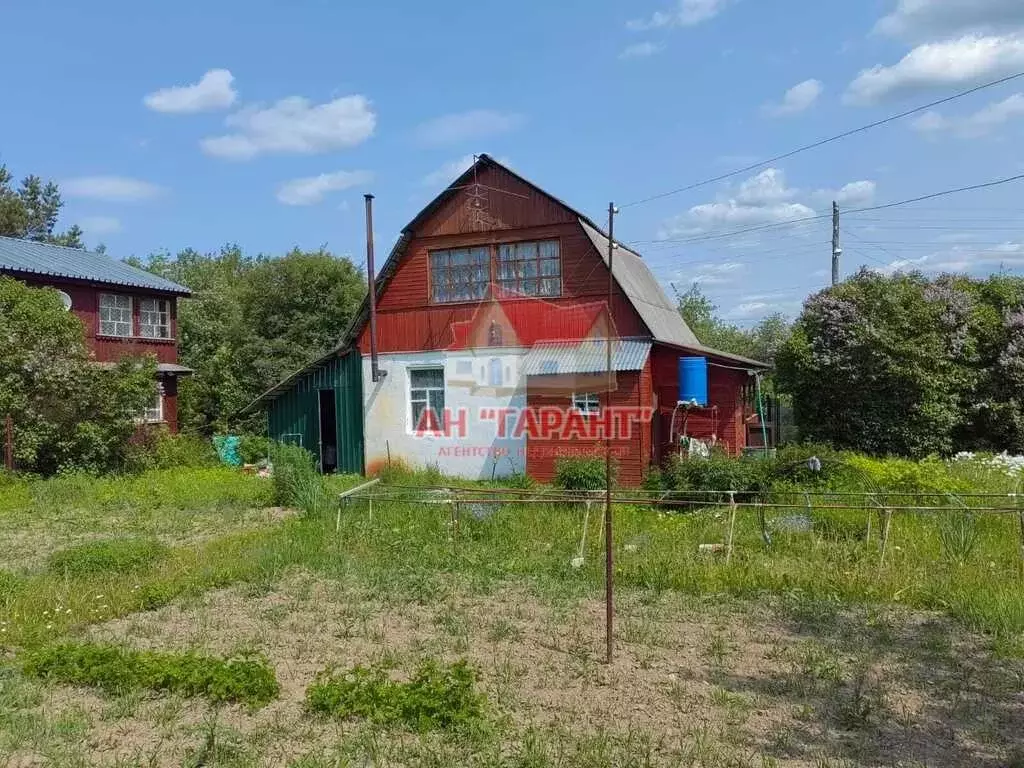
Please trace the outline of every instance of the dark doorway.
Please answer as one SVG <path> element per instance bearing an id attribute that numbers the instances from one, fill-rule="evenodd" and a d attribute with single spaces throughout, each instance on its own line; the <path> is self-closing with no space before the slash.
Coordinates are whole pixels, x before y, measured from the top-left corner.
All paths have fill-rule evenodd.
<path id="1" fill-rule="evenodd" d="M 320 459 L 321 471 L 326 474 L 335 472 L 338 466 L 337 447 L 337 424 L 335 399 L 333 390 L 319 390 L 318 394 L 319 406 L 320 448 Z"/>

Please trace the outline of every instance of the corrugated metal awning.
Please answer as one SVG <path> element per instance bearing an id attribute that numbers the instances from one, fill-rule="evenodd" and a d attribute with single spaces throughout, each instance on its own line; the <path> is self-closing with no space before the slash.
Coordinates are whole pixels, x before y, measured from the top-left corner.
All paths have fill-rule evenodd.
<path id="1" fill-rule="evenodd" d="M 526 376 L 546 375 L 603 373 L 607 366 L 607 339 L 591 339 L 577 342 L 542 342 L 535 345 L 528 351 L 524 359 L 522 370 Z M 648 341 L 612 339 L 612 369 L 616 371 L 638 371 L 643 368 L 649 356 L 652 344 Z"/>

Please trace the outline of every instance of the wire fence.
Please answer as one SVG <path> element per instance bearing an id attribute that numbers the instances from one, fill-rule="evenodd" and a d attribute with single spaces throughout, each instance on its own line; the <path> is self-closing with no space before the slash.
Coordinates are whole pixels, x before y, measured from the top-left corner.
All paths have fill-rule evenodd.
<path id="1" fill-rule="evenodd" d="M 709 557 L 740 579 L 753 568 L 765 575 L 765 584 L 774 584 L 778 567 L 793 569 L 794 558 L 814 563 L 804 568 L 808 584 L 829 578 L 853 566 L 857 574 L 838 577 L 886 586 L 901 594 L 925 570 L 939 576 L 937 556 L 957 567 L 944 572 L 956 581 L 967 574 L 961 570 L 986 538 L 984 563 L 977 563 L 971 576 L 982 590 L 997 574 L 984 568 L 991 555 L 997 557 L 1015 590 L 1024 579 L 1024 494 L 984 492 L 957 494 L 939 492 L 787 490 L 758 493 L 723 490 L 656 492 L 621 488 L 610 493 L 611 509 L 635 512 L 622 520 L 630 538 L 620 539 L 618 533 L 606 536 L 606 490 L 570 491 L 549 488 L 529 489 L 472 486 L 387 484 L 375 479 L 341 494 L 335 529 L 339 531 L 345 514 L 360 522 L 356 532 L 390 526 L 383 521 L 396 505 L 413 514 L 443 514 L 453 555 L 461 553 L 460 532 L 467 521 L 475 527 L 497 520 L 516 520 L 506 515 L 541 505 L 570 512 L 577 509 L 579 517 L 562 518 L 557 536 L 578 536 L 570 555 L 573 569 L 584 566 L 592 521 L 600 517 L 597 538 L 610 562 L 612 550 L 628 557 L 649 558 L 653 577 L 671 582 L 670 570 L 692 568 L 692 557 Z M 653 521 L 666 516 L 697 523 L 691 533 L 664 531 Z M 637 531 L 645 529 L 650 555 L 636 554 Z M 612 599 L 609 592 L 606 634 L 612 636 Z M 617 577 L 609 566 L 604 579 L 613 584 Z M 739 556 L 746 562 L 739 570 L 729 569 Z M 375 508 L 381 521 L 375 525 Z"/>

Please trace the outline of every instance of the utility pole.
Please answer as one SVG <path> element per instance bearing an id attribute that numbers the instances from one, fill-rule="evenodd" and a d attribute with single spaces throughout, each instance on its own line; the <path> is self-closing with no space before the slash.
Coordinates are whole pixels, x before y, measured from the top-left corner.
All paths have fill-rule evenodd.
<path id="1" fill-rule="evenodd" d="M 840 259 L 842 252 L 840 237 L 840 214 L 837 202 L 833 201 L 833 226 L 832 249 L 832 286 L 836 286 L 840 281 Z"/>
<path id="2" fill-rule="evenodd" d="M 611 665 L 613 658 L 613 581 L 614 577 L 613 536 L 611 491 L 612 479 L 611 428 L 612 421 L 606 412 L 604 420 L 605 440 L 605 463 L 606 487 L 605 491 L 606 601 L 606 662 Z M 613 271 L 615 243 L 614 238 L 614 218 L 618 210 L 613 202 L 608 207 L 608 284 L 606 333 L 607 337 L 607 357 L 606 361 L 607 379 L 605 407 L 610 409 L 614 377 L 612 361 L 612 331 L 613 327 L 612 312 L 614 289 L 614 275 Z"/>

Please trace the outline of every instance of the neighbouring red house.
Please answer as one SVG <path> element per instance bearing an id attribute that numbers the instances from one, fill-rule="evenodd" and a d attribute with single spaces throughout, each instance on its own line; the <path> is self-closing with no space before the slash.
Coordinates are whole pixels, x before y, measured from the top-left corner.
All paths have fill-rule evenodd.
<path id="1" fill-rule="evenodd" d="M 142 417 L 149 423 L 163 423 L 172 431 L 177 431 L 177 381 L 179 376 L 191 374 L 191 370 L 177 363 L 177 298 L 191 294 L 187 288 L 102 254 L 27 240 L 0 237 L 0 274 L 12 277 L 34 287 L 51 287 L 59 292 L 66 308 L 77 315 L 84 325 L 86 342 L 97 364 L 111 364 L 126 356 L 150 355 L 157 361 L 157 378 L 153 402 Z"/>
<path id="2" fill-rule="evenodd" d="M 401 460 L 417 466 L 435 465 L 448 474 L 481 479 L 524 472 L 541 481 L 552 480 L 559 457 L 599 452 L 603 446 L 602 420 L 620 410 L 634 421 L 628 430 L 615 430 L 612 441 L 622 484 L 635 485 L 679 445 L 681 434 L 713 441 L 737 455 L 746 447 L 750 391 L 765 364 L 702 346 L 639 254 L 621 244 L 616 245 L 612 303 L 608 308 L 608 237 L 592 220 L 484 154 L 407 225 L 377 278 L 376 345 L 371 343 L 368 301 L 336 350 L 279 384 L 247 408 L 266 407 L 272 437 L 300 443 L 318 453 L 323 470 L 372 471 L 388 461 Z M 682 398 L 681 357 L 696 373 L 698 396 Z M 609 337 L 612 341 L 613 380 L 605 374 Z M 374 376 L 373 352 L 381 375 Z"/>

